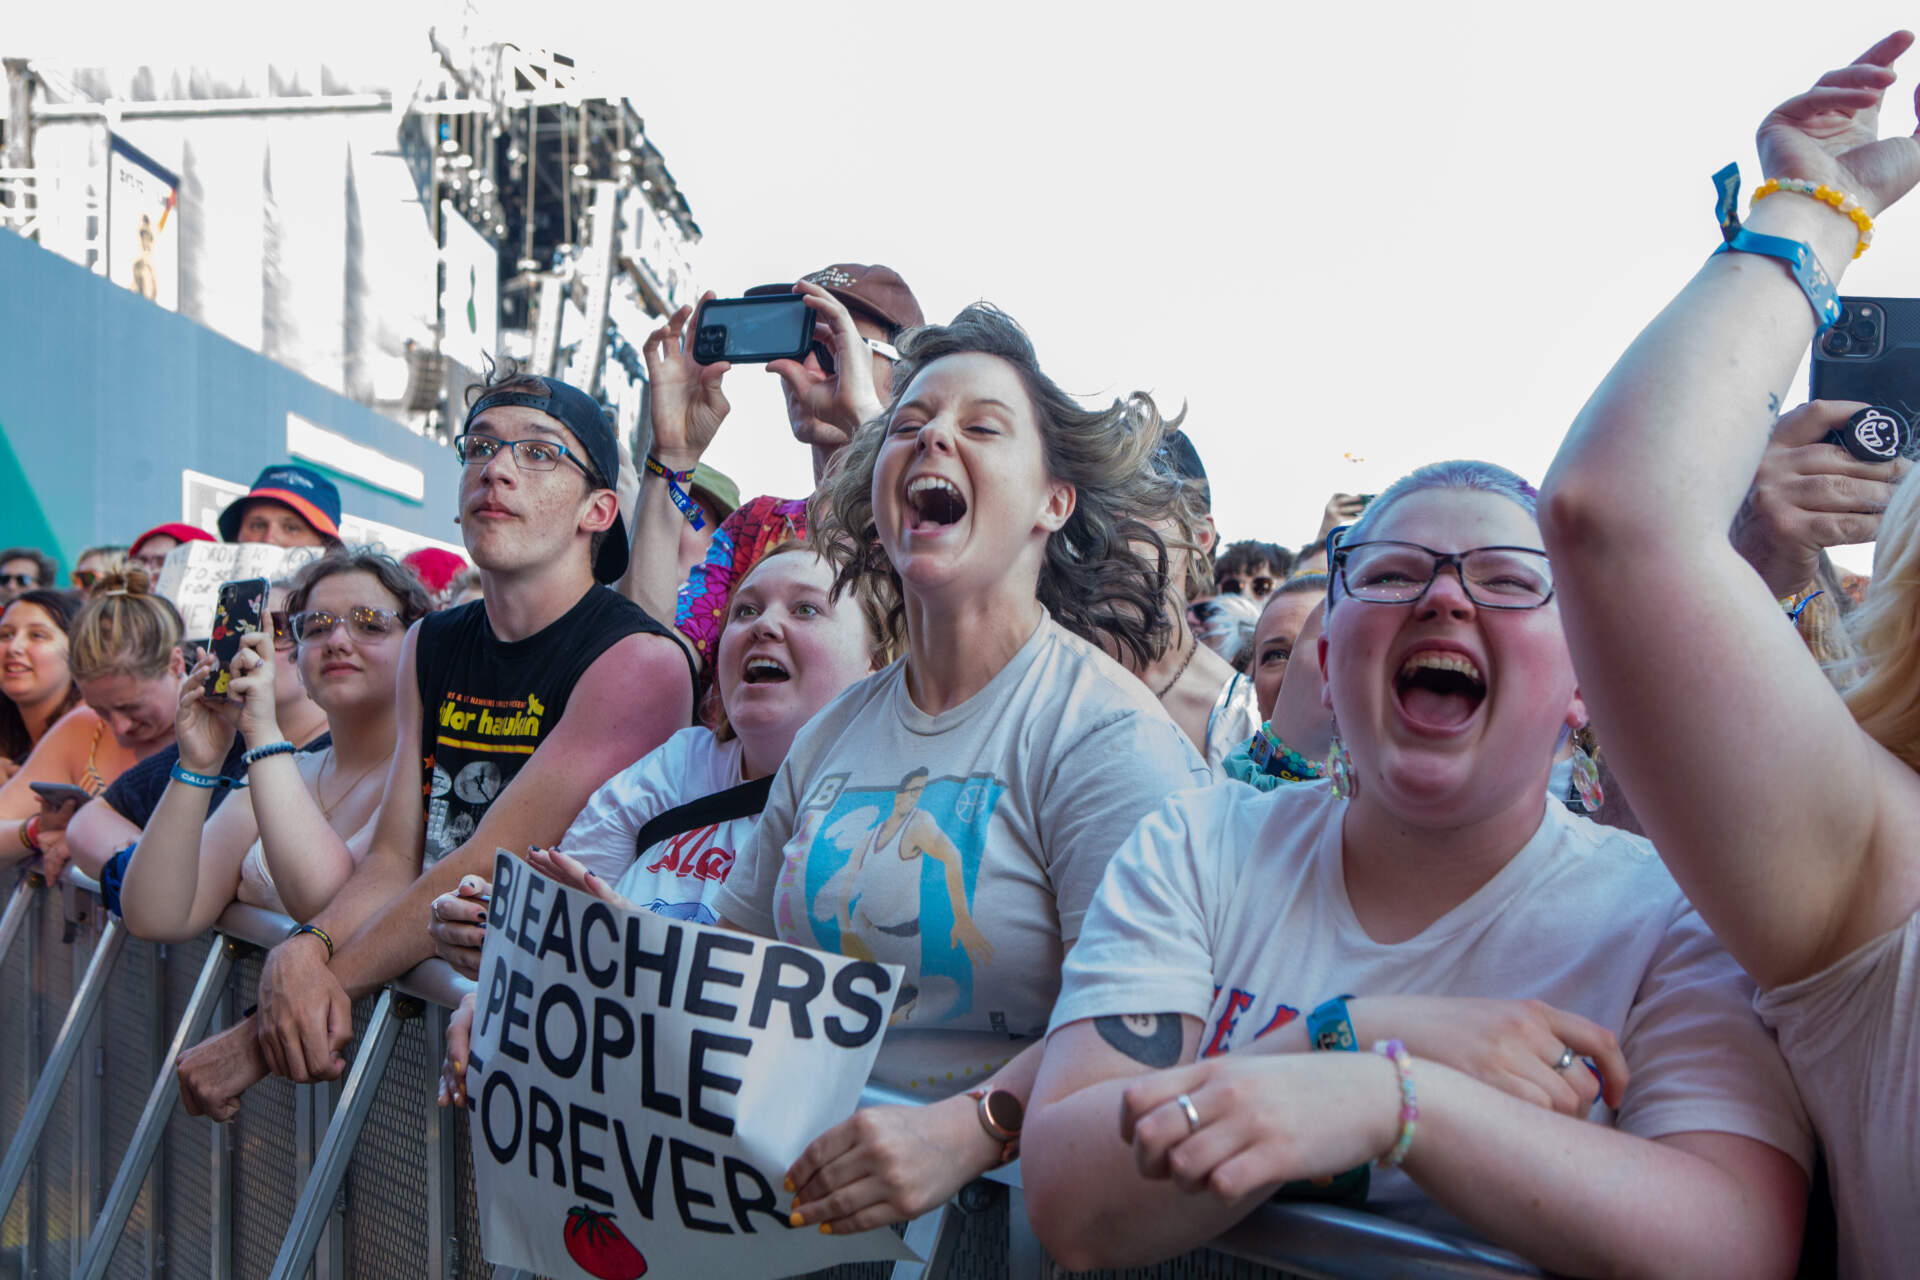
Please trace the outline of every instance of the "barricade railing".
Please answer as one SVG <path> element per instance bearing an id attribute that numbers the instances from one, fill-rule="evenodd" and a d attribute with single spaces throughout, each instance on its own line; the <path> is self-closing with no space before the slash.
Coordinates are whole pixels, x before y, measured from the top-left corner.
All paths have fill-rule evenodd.
<path id="1" fill-rule="evenodd" d="M 226 998 L 236 998 L 236 963 L 280 942 L 293 924 L 284 916 L 236 903 L 223 913 L 176 1018 L 155 1023 L 171 1031 L 152 1066 L 144 1103 L 119 1152 L 110 1186 L 100 1187 L 109 1149 L 98 1112 L 100 1089 L 79 1089 L 74 1066 L 94 1050 L 91 1076 L 105 1075 L 108 1056 L 131 1051 L 94 1027 L 128 939 L 120 920 L 103 918 L 94 882 L 71 870 L 59 892 L 28 869 L 17 877 L 0 916 L 0 1027 L 27 1027 L 20 1050 L 31 1082 L 24 1104 L 14 1108 L 0 1089 L 0 1278 L 68 1276 L 83 1280 L 126 1274 L 198 1275 L 167 1256 L 165 1227 L 179 1197 L 158 1195 L 153 1185 L 178 1100 L 175 1070 L 180 1055 L 209 1033 Z M 520 1274 L 481 1260 L 463 1117 L 434 1105 L 446 1014 L 470 987 L 437 959 L 418 966 L 375 996 L 342 1085 L 297 1086 L 293 1100 L 298 1193 L 277 1243 L 269 1276 L 337 1280 L 348 1274 L 342 1201 L 352 1167 L 381 1164 L 381 1177 L 417 1180 L 424 1197 L 422 1273 L 436 1280 L 457 1275 L 512 1280 Z M 1507 1252 L 1411 1228 L 1362 1211 L 1317 1204 L 1269 1203 L 1196 1253 L 1162 1267 L 1162 1276 L 1291 1274 L 1342 1280 L 1383 1275 L 1462 1278 L 1540 1274 Z M 891 1280 L 969 1280 L 988 1275 L 1038 1280 L 1054 1271 L 1027 1220 L 1016 1162 L 906 1227 L 906 1241 L 925 1262 L 894 1264 Z M 258 1273 L 235 1267 L 233 1238 L 243 1218 L 258 1232 L 247 1182 L 235 1183 L 230 1135 L 217 1130 L 209 1143 L 206 1272 L 214 1280 Z M 31 1195 L 26 1214 L 13 1213 L 37 1160 L 61 1147 L 46 1136 L 64 1092 L 72 1094 L 74 1149 L 92 1148 L 71 1162 L 69 1186 Z M 79 970 L 77 933 L 97 932 L 50 1045 L 42 1050 L 29 1003 L 46 994 L 66 948 L 65 968 Z M 425 1113 L 424 1152 L 413 1152 L 384 1127 L 367 1127 L 377 1102 L 410 1087 L 419 1095 L 398 1100 Z M 997 1257 L 961 1247 L 970 1212 L 1002 1193 L 1006 1199 L 1006 1241 Z M 35 938 L 35 914 L 60 892 L 71 892 L 87 920 L 63 920 L 60 939 Z M 421 1023 L 423 1044 L 407 1048 L 406 1082 L 390 1071 L 405 1028 Z M 146 1243 L 140 1258 L 121 1248 L 144 1195 Z M 914 1105 L 918 1100 L 870 1085 L 862 1102 Z M 169 983 L 156 970 L 151 990 L 162 1006 Z"/>

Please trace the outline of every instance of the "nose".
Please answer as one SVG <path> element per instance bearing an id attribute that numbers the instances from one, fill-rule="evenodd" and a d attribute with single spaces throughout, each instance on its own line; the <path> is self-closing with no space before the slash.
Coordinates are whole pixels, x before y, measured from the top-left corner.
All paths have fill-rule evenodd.
<path id="1" fill-rule="evenodd" d="M 780 610 L 769 608 L 756 615 L 751 622 L 749 632 L 753 637 L 776 638 L 782 631 L 784 622 L 784 613 Z"/>
<path id="2" fill-rule="evenodd" d="M 943 453 L 952 453 L 953 441 L 951 424 L 947 417 L 943 414 L 933 418 L 918 430 L 916 437 L 916 447 L 919 452 L 925 453 L 937 450 Z"/>
<path id="3" fill-rule="evenodd" d="M 1461 566 L 1456 562 L 1440 566 L 1433 581 L 1419 602 L 1417 613 L 1421 618 L 1448 617 L 1464 619 L 1473 617 L 1477 608 L 1466 590 Z"/>
<path id="4" fill-rule="evenodd" d="M 478 468 L 478 479 L 484 482 L 506 480 L 510 482 L 516 469 L 512 454 L 512 446 L 508 443 L 502 443 L 493 456 Z"/>

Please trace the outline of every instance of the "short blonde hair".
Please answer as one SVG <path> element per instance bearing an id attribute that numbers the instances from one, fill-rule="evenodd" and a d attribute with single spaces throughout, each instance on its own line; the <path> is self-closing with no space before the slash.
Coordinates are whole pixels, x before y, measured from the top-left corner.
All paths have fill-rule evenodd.
<path id="1" fill-rule="evenodd" d="M 1920 471 L 1914 471 L 1901 483 L 1883 515 L 1874 554 L 1873 573 L 1864 602 L 1847 619 L 1854 647 L 1855 676 L 1843 690 L 1843 698 L 1857 722 L 1874 739 L 1915 769 L 1920 769 Z"/>

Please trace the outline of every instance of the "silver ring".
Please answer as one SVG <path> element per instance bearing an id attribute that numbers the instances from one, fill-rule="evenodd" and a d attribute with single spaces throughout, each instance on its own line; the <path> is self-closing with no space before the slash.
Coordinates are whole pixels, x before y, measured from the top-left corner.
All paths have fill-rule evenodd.
<path id="1" fill-rule="evenodd" d="M 1175 1100 L 1183 1112 L 1188 1123 L 1190 1132 L 1196 1132 L 1201 1126 L 1200 1118 L 1192 1100 L 1190 1096 L 1183 1093 Z"/>
<path id="2" fill-rule="evenodd" d="M 1564 1071 L 1572 1067 L 1577 1059 L 1571 1047 L 1564 1047 L 1559 1057 L 1553 1064 L 1553 1069 L 1557 1071 Z"/>

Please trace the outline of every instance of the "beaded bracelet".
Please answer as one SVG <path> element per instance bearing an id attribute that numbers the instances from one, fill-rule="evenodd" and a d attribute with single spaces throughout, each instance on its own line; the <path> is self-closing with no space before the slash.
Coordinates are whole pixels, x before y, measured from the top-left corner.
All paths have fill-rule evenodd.
<path id="1" fill-rule="evenodd" d="M 1854 197 L 1824 184 L 1817 184 L 1806 179 L 1768 179 L 1755 190 L 1752 197 L 1752 205 L 1757 206 L 1762 199 L 1781 190 L 1802 194 L 1825 203 L 1849 218 L 1856 227 L 1858 238 L 1853 256 L 1856 260 L 1870 247 L 1872 239 L 1873 220 Z"/>
<path id="2" fill-rule="evenodd" d="M 1403 1043 L 1397 1039 L 1375 1041 L 1372 1051 L 1389 1059 L 1396 1069 L 1401 1097 L 1399 1133 L 1393 1145 L 1387 1153 L 1380 1157 L 1378 1162 L 1381 1168 L 1396 1168 L 1403 1162 L 1413 1140 L 1419 1114 L 1416 1092 L 1412 1076 L 1412 1060 Z"/>
<path id="3" fill-rule="evenodd" d="M 1264 722 L 1249 744 L 1249 755 L 1254 764 L 1267 774 L 1285 781 L 1313 781 L 1322 775 L 1319 767 L 1283 742 L 1272 728 L 1271 722 Z"/>
<path id="4" fill-rule="evenodd" d="M 277 755 L 294 753 L 297 749 L 290 741 L 281 740 L 246 750 L 242 756 L 243 765 L 250 766 L 261 760 Z"/>
<path id="5" fill-rule="evenodd" d="M 328 933 L 319 927 L 309 923 L 303 923 L 292 928 L 287 935 L 287 940 L 306 934 L 311 934 L 321 940 L 325 946 L 328 953 L 329 963 L 334 957 L 335 948 L 333 941 Z"/>
<path id="6" fill-rule="evenodd" d="M 676 507 L 694 530 L 699 531 L 705 527 L 706 521 L 704 515 L 683 486 L 690 484 L 695 474 L 695 469 L 676 471 L 667 468 L 654 456 L 648 453 L 643 460 L 646 471 L 665 479 L 670 497 Z"/>

